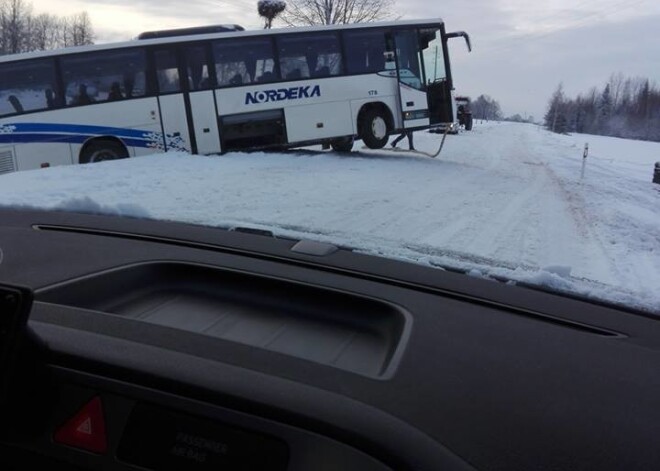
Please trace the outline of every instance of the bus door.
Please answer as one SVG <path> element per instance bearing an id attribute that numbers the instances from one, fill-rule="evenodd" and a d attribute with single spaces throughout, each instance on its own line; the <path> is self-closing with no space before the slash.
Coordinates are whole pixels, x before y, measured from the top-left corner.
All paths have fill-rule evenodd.
<path id="1" fill-rule="evenodd" d="M 415 29 L 397 31 L 393 32 L 393 43 L 395 52 L 401 115 L 404 128 L 415 128 L 429 125 L 429 106 L 423 77 L 419 38 Z"/>
<path id="2" fill-rule="evenodd" d="M 449 72 L 449 61 L 446 49 L 447 43 L 443 38 L 442 31 L 437 28 L 429 28 L 420 30 L 421 48 L 424 66 L 430 121 L 431 125 L 455 123 L 455 112 L 453 104 L 453 88 L 451 82 L 451 76 Z"/>
<path id="3" fill-rule="evenodd" d="M 219 153 L 220 148 L 215 101 L 209 76 L 209 54 L 205 45 L 184 45 L 154 49 L 153 57 L 159 94 L 160 115 L 164 136 L 164 146 L 166 151 L 185 151 L 202 154 Z"/>
<path id="4" fill-rule="evenodd" d="M 174 48 L 160 48 L 153 50 L 153 56 L 158 96 L 160 120 L 163 131 L 163 147 L 165 151 L 193 151 L 192 138 L 188 122 L 188 115 L 185 103 L 178 57 L 178 51 Z"/>
<path id="5" fill-rule="evenodd" d="M 182 46 L 182 60 L 186 82 L 184 86 L 184 98 L 191 130 L 194 134 L 192 141 L 196 147 L 193 153 L 204 154 L 219 153 L 221 149 L 218 122 L 218 115 L 211 75 L 211 53 L 210 44 L 205 43 Z"/>

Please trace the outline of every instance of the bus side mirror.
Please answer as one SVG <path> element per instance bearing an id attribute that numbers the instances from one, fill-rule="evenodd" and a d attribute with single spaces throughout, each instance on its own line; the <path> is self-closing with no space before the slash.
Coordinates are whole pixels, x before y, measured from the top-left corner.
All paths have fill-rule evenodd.
<path id="1" fill-rule="evenodd" d="M 462 31 L 457 31 L 459 32 L 446 33 L 446 38 L 450 39 L 448 38 L 462 37 L 464 38 L 469 52 L 473 51 L 472 50 L 470 37 L 469 36 L 466 32 Z"/>

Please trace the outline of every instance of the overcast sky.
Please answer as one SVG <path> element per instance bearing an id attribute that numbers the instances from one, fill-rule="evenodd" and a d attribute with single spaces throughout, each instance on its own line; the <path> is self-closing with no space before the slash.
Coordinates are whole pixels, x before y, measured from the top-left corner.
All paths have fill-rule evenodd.
<path id="1" fill-rule="evenodd" d="M 601 86 L 612 72 L 620 71 L 627 75 L 648 77 L 660 81 L 660 0 L 397 0 L 397 12 L 405 19 L 442 17 L 448 30 L 464 30 L 471 34 L 474 48 L 470 55 L 460 40 L 454 40 L 451 46 L 452 62 L 457 93 L 475 97 L 482 93 L 490 95 L 499 101 L 505 114 L 531 114 L 537 119 L 542 118 L 547 100 L 559 82 L 563 81 L 567 93 L 573 95 L 596 85 Z M 131 39 L 141 32 L 148 30 L 225 23 L 238 23 L 249 29 L 262 27 L 256 12 L 256 0 L 32 0 L 36 12 L 47 12 L 63 15 L 86 11 L 90 14 L 97 36 L 97 43 Z"/>

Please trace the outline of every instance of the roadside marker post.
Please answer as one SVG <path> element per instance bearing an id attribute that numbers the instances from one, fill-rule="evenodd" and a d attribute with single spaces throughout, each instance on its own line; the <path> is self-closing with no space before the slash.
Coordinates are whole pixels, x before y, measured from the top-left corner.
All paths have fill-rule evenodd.
<path id="1" fill-rule="evenodd" d="M 584 178 L 586 163 L 587 158 L 589 151 L 589 146 L 588 142 L 586 142 L 584 148 L 583 153 L 583 157 L 581 169 L 581 174 L 580 179 Z"/>

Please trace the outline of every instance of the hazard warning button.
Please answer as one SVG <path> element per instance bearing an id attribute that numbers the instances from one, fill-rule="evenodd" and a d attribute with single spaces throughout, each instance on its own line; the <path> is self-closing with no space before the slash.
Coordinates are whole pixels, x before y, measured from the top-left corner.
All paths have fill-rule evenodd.
<path id="1" fill-rule="evenodd" d="M 74 447 L 101 454 L 107 452 L 107 444 L 106 433 L 102 402 L 98 395 L 80 409 L 77 413 L 55 432 L 54 441 L 58 443 Z"/>

